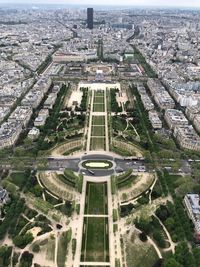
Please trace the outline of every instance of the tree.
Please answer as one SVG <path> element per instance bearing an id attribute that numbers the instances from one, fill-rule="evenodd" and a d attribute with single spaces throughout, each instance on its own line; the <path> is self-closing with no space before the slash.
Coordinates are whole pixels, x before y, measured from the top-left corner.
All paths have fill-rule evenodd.
<path id="1" fill-rule="evenodd" d="M 193 256 L 189 250 L 188 246 L 186 242 L 181 242 L 176 246 L 175 253 L 175 258 L 177 262 L 181 264 L 185 267 L 189 266 L 190 267 L 195 267 L 195 264 Z"/>
<path id="2" fill-rule="evenodd" d="M 194 258 L 195 258 L 196 266 L 200 266 L 200 252 L 199 248 L 194 248 L 192 252 L 193 252 Z"/>
<path id="3" fill-rule="evenodd" d="M 174 218 L 170 217 L 166 219 L 168 220 L 165 221 L 165 226 L 166 224 L 167 230 L 168 228 L 170 232 L 173 228 L 174 230 L 175 223 Z"/>
<path id="4" fill-rule="evenodd" d="M 151 230 L 151 226 L 150 222 L 146 220 L 143 218 L 138 219 L 138 217 L 135 222 L 136 227 L 142 231 L 147 235 L 149 234 Z"/>
<path id="5" fill-rule="evenodd" d="M 43 190 L 40 186 L 39 184 L 38 184 L 34 186 L 32 190 L 32 191 L 36 197 L 40 197 L 42 194 Z"/>
<path id="6" fill-rule="evenodd" d="M 163 267 L 182 267 L 184 266 L 179 263 L 173 258 L 169 258 L 165 260 L 164 261 Z"/>
<path id="7" fill-rule="evenodd" d="M 39 244 L 34 244 L 32 248 L 32 251 L 36 253 L 38 253 L 40 251 L 40 247 Z"/>
<path id="8" fill-rule="evenodd" d="M 5 246 L 1 246 L 0 249 L 0 266 L 8 266 L 10 262 L 10 258 L 12 250 L 12 247 Z"/>
<path id="9" fill-rule="evenodd" d="M 147 237 L 145 233 L 143 232 L 142 231 L 139 235 L 139 237 L 142 242 L 146 242 L 147 241 Z"/>
<path id="10" fill-rule="evenodd" d="M 165 241 L 160 231 L 158 230 L 154 230 L 153 235 L 154 240 L 155 240 L 160 248 L 165 248 Z"/>
<path id="11" fill-rule="evenodd" d="M 17 170 L 24 170 L 25 169 L 25 165 L 23 161 L 21 160 L 23 159 L 17 158 L 13 158 L 11 163 L 14 169 L 15 168 Z"/>
<path id="12" fill-rule="evenodd" d="M 165 221 L 169 216 L 169 212 L 166 206 L 162 205 L 156 210 L 156 214 L 160 219 L 161 221 Z"/>
<path id="13" fill-rule="evenodd" d="M 44 170 L 47 166 L 48 162 L 46 158 L 40 158 L 39 160 L 38 158 L 37 164 L 37 168 L 40 170 Z"/>
<path id="14" fill-rule="evenodd" d="M 26 138 L 24 141 L 24 145 L 25 149 L 30 149 L 33 144 L 33 140 L 29 139 L 31 138 Z"/>
<path id="15" fill-rule="evenodd" d="M 24 248 L 27 244 L 31 243 L 33 240 L 34 239 L 32 233 L 29 232 L 27 233 L 26 234 L 22 236 L 23 235 L 18 235 L 15 237 L 14 237 L 13 241 L 16 246 L 20 248 Z"/>
<path id="16" fill-rule="evenodd" d="M 23 252 L 20 262 L 19 267 L 30 267 L 32 266 L 33 254 L 28 252 L 29 251 L 24 251 L 26 252 Z"/>
<path id="17" fill-rule="evenodd" d="M 16 147 L 15 150 L 15 154 L 16 158 L 17 156 L 21 157 L 24 156 L 24 148 L 22 147 Z"/>
<path id="18" fill-rule="evenodd" d="M 113 222 L 116 222 L 118 219 L 118 214 L 117 209 L 113 209 Z"/>

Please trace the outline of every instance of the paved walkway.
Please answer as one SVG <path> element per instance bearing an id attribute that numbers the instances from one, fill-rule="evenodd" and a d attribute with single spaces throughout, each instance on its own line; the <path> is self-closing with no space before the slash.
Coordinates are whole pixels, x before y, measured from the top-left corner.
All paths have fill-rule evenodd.
<path id="1" fill-rule="evenodd" d="M 107 182 L 107 186 L 108 204 L 108 212 L 109 218 L 108 216 L 109 232 L 109 248 L 110 262 L 111 266 L 115 266 L 115 237 L 113 231 L 113 213 L 112 200 L 111 187 L 111 183 L 110 178 L 108 178 Z M 119 242 L 120 244 L 120 240 L 118 240 Z"/>
<path id="2" fill-rule="evenodd" d="M 78 265 L 81 266 L 113 266 L 114 267 L 114 265 L 110 265 L 110 263 L 108 262 L 82 262 Z"/>
<path id="3" fill-rule="evenodd" d="M 156 243 L 148 236 L 147 235 L 147 239 L 152 246 L 153 246 L 156 251 L 157 254 L 160 260 L 161 259 L 163 258 L 161 253 Z"/>
<path id="4" fill-rule="evenodd" d="M 90 113 L 94 116 L 106 116 L 107 115 L 106 108 L 104 112 L 92 112 Z"/>
<path id="5" fill-rule="evenodd" d="M 112 246 L 115 246 L 115 257 L 119 260 L 121 265 L 119 266 L 125 266 L 123 261 L 121 245 L 120 238 L 122 232 L 120 231 L 125 227 L 122 227 L 122 222 L 123 220 L 119 219 L 116 223 L 118 226 L 118 230 L 114 235 L 114 245 Z M 118 210 L 118 206 L 120 202 L 119 195 L 117 192 L 115 195 L 111 195 L 112 201 L 112 209 L 114 209 Z"/>
<path id="6" fill-rule="evenodd" d="M 104 218 L 108 218 L 109 216 L 108 215 L 104 215 L 100 214 L 102 215 L 90 214 L 85 214 L 84 217 L 95 217 Z"/>
<path id="7" fill-rule="evenodd" d="M 82 237 L 83 232 L 84 214 L 85 205 L 86 187 L 87 179 L 83 179 L 83 187 L 80 202 L 80 213 L 78 217 L 78 227 L 76 235 L 77 242 L 77 246 L 75 255 L 74 260 L 74 267 L 79 266 L 81 255 Z"/>
<path id="8" fill-rule="evenodd" d="M 105 91 L 104 95 L 105 111 L 106 111 L 105 118 L 105 137 L 106 145 L 105 143 L 106 147 L 106 151 L 109 151 L 109 140 L 108 125 L 108 117 L 107 102 L 107 92 Z"/>
<path id="9" fill-rule="evenodd" d="M 91 133 L 92 127 L 92 112 L 94 100 L 94 91 L 92 91 L 92 93 L 90 105 L 90 109 L 89 124 L 87 136 L 87 140 L 86 151 L 88 152 L 90 149 Z"/>

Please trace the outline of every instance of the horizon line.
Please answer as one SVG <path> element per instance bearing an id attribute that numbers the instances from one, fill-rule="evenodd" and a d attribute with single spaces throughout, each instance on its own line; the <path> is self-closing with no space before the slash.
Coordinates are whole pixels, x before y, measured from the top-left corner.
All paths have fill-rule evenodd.
<path id="1" fill-rule="evenodd" d="M 86 6 L 95 7 L 118 7 L 116 8 L 123 7 L 134 7 L 139 8 L 137 7 L 148 8 L 174 8 L 193 9 L 200 9 L 200 6 L 194 6 L 170 5 L 162 5 L 146 4 L 148 5 L 142 4 L 144 5 L 136 4 L 131 5 L 129 4 L 99 4 L 101 3 L 93 4 L 81 4 L 75 3 L 77 4 L 69 3 L 47 3 L 43 2 L 39 3 L 32 2 L 27 3 L 19 2 L 0 2 L 0 5 L 6 5 L 4 6 L 15 5 L 28 5 L 26 6 L 34 5 L 35 7 L 43 5 L 48 5 L 55 6 L 53 5 L 59 6 L 59 5 L 63 6 L 67 6 L 88 7 Z"/>

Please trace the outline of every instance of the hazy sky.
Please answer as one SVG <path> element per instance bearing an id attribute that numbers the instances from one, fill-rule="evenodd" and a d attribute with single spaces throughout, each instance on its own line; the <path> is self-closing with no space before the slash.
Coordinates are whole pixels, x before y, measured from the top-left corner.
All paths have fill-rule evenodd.
<path id="1" fill-rule="evenodd" d="M 93 5 L 142 5 L 146 5 L 151 6 L 149 5 L 156 6 L 171 6 L 192 7 L 200 7 L 200 0 L 149 0 L 100 0 L 0 0 L 0 3 L 23 3 L 32 4 L 30 3 L 36 4 L 40 4 L 44 3 L 49 4 L 55 3 L 56 4 L 77 4 L 88 5 L 86 4 Z"/>

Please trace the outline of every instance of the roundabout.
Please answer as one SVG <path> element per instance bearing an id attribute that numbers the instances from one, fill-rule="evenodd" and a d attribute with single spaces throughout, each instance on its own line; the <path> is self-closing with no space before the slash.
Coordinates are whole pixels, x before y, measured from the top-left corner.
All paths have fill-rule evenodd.
<path id="1" fill-rule="evenodd" d="M 113 167 L 113 163 L 111 161 L 105 160 L 87 160 L 83 162 L 82 163 L 82 167 L 86 169 L 111 169 Z"/>

